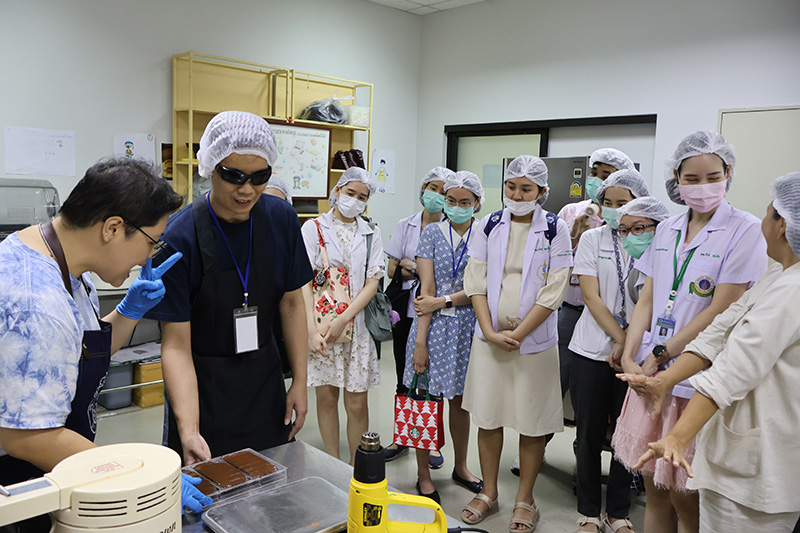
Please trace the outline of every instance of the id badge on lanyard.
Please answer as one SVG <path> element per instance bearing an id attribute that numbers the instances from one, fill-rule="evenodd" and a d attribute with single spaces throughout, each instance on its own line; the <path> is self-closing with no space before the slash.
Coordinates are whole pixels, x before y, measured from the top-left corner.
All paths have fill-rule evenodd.
<path id="1" fill-rule="evenodd" d="M 209 211 L 229 251 L 244 290 L 244 302 L 242 307 L 233 310 L 234 331 L 235 353 L 239 354 L 257 350 L 259 346 L 258 333 L 258 306 L 248 306 L 248 287 L 250 267 L 250 261 L 252 253 L 253 217 L 250 213 L 250 231 L 247 263 L 244 277 L 242 274 L 235 256 L 209 201 L 209 193 L 206 193 L 206 200 Z"/>
<path id="2" fill-rule="evenodd" d="M 678 259 L 677 255 L 677 251 L 680 244 L 681 232 L 679 229 L 674 252 L 674 259 L 673 266 L 674 276 L 672 288 L 670 292 L 668 302 L 664 311 L 656 320 L 655 331 L 654 330 L 653 341 L 657 344 L 663 344 L 675 334 L 676 320 L 673 318 L 674 304 L 678 288 L 684 276 L 690 261 L 696 249 L 696 247 L 690 251 L 679 272 L 677 266 Z"/>
<path id="3" fill-rule="evenodd" d="M 450 294 L 455 294 L 455 286 L 458 270 L 463 260 L 466 250 L 467 252 L 469 240 L 471 235 L 472 225 L 470 226 L 465 244 L 457 263 L 456 264 L 455 250 L 452 232 L 452 225 L 449 226 L 450 234 L 451 252 L 453 269 L 452 270 L 452 279 L 450 285 Z M 456 317 L 456 308 L 454 305 L 453 307 L 440 309 L 440 316 L 452 317 Z"/>

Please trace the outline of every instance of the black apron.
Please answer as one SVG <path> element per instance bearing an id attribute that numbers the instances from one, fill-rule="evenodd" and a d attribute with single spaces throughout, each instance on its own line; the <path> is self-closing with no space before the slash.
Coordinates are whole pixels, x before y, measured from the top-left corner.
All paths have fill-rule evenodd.
<path id="1" fill-rule="evenodd" d="M 111 335 L 111 324 L 101 320 L 94 311 L 101 329 L 84 331 L 82 341 L 82 353 L 80 361 L 75 395 L 71 403 L 71 411 L 66 420 L 64 427 L 73 431 L 93 442 L 96 435 L 97 421 L 96 408 L 99 394 L 104 385 L 110 363 Z M 0 485 L 8 485 L 43 476 L 44 472 L 30 463 L 5 455 L 0 458 Z M 60 243 L 52 225 L 49 223 L 41 228 L 42 234 L 54 255 L 62 274 L 62 278 L 66 289 L 73 296 L 69 273 Z M 88 288 L 81 279 L 81 283 L 88 292 Z"/>
<path id="2" fill-rule="evenodd" d="M 258 207 L 253 209 L 253 245 L 248 293 L 249 306 L 258 306 L 258 328 L 259 350 L 235 354 L 233 310 L 243 306 L 244 289 L 236 271 L 219 272 L 216 239 L 221 238 L 205 201 L 196 201 L 192 206 L 197 241 L 201 252 L 203 276 L 199 290 L 193 295 L 191 307 L 191 345 L 198 386 L 200 432 L 214 457 L 249 447 L 260 450 L 286 443 L 292 426 L 284 425 L 286 398 L 281 361 L 273 331 L 273 324 L 283 292 L 279 291 L 269 256 L 270 248 L 265 229 L 267 222 Z M 172 410 L 168 409 L 167 445 L 184 457 L 176 422 Z"/>

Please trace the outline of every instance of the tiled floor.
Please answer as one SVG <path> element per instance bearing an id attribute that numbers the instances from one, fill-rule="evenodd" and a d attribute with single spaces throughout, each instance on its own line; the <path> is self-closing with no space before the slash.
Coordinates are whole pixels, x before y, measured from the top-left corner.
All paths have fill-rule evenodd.
<path id="1" fill-rule="evenodd" d="M 558 533 L 575 531 L 578 515 L 572 485 L 572 472 L 575 464 L 572 449 L 575 429 L 567 428 L 547 445 L 546 460 L 535 486 L 535 499 L 542 516 L 536 531 L 540 533 Z M 135 407 L 100 412 L 97 441 L 100 445 L 122 442 L 161 442 L 163 405 L 142 409 Z M 385 343 L 383 351 L 385 355 L 381 362 L 383 387 L 369 392 L 371 430 L 379 432 L 385 444 L 391 441 L 395 379 L 390 343 Z M 494 533 L 507 531 L 518 480 L 510 471 L 510 466 L 517 452 L 518 435 L 507 429 L 500 473 L 500 511 L 487 518 L 478 527 Z M 450 478 L 453 463 L 452 446 L 445 445 L 443 452 L 445 459 L 445 466 L 432 474 L 442 498 L 442 505 L 446 513 L 452 516 L 459 516 L 461 509 L 471 498 L 472 493 L 454 483 Z M 387 478 L 391 485 L 404 492 L 415 493 L 416 466 L 413 451 L 387 464 Z M 310 444 L 322 448 L 322 441 L 317 427 L 314 390 L 309 389 L 309 414 L 305 426 L 297 438 Z M 639 531 L 643 531 L 644 496 L 635 496 L 630 518 Z M 480 475 L 477 447 L 477 428 L 471 431 L 469 466 L 476 475 Z M 347 453 L 348 445 L 342 432 L 341 449 L 344 457 Z M 345 419 L 344 408 L 340 405 L 340 420 L 343 426 Z M 605 469 L 611 454 L 604 454 Z"/>

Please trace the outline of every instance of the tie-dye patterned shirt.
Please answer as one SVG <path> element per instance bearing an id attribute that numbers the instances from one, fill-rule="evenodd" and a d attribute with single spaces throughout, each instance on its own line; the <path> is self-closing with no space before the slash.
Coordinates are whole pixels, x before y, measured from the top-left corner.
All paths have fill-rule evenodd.
<path id="1" fill-rule="evenodd" d="M 0 427 L 15 429 L 43 429 L 63 426 L 70 411 L 76 387 L 83 330 L 99 328 L 91 305 L 97 306 L 97 298 L 89 275 L 83 275 L 84 280 L 92 291 L 92 299 L 88 296 L 78 280 L 71 276 L 74 298 L 70 297 L 64 286 L 59 268 L 55 260 L 25 246 L 15 233 L 0 243 Z"/>

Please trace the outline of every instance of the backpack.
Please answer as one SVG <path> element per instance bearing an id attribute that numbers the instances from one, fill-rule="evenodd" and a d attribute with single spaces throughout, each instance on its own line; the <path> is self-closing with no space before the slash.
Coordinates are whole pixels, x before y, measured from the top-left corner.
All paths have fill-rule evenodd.
<path id="1" fill-rule="evenodd" d="M 548 211 L 546 212 L 547 228 L 544 233 L 549 243 L 552 243 L 553 238 L 557 235 L 557 222 L 560 217 Z M 484 234 L 488 237 L 492 231 L 500 222 L 502 215 L 503 209 L 502 209 L 491 214 L 484 228 Z"/>

